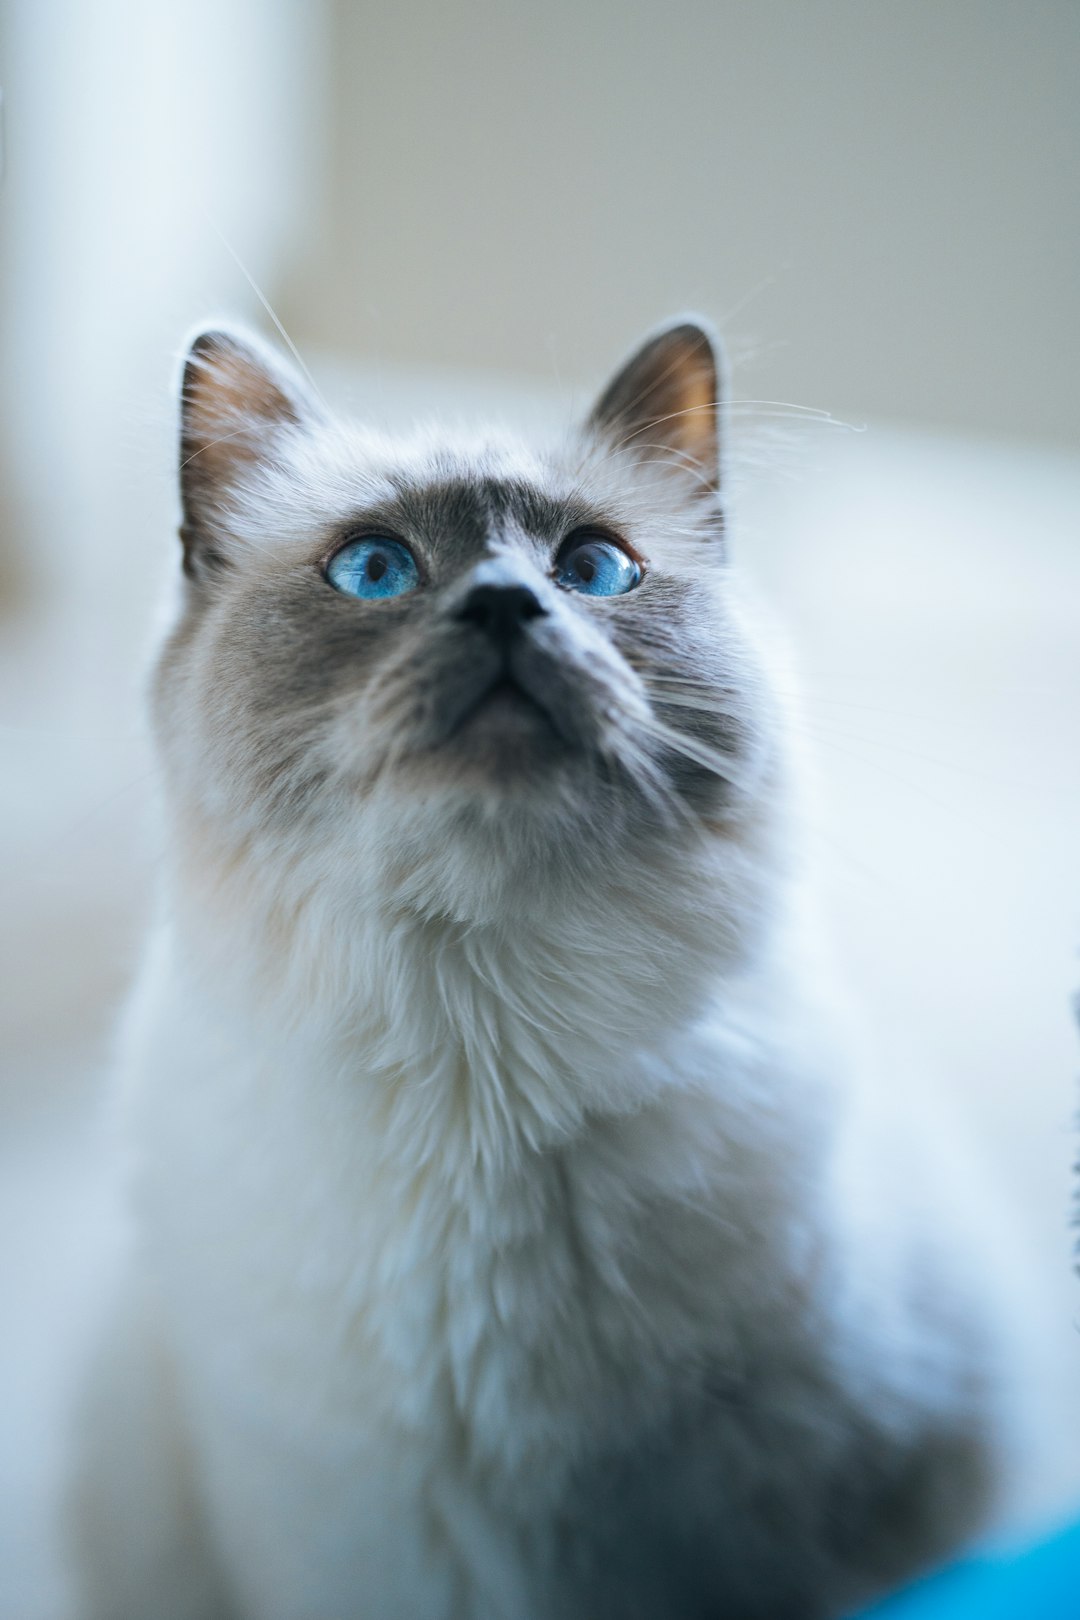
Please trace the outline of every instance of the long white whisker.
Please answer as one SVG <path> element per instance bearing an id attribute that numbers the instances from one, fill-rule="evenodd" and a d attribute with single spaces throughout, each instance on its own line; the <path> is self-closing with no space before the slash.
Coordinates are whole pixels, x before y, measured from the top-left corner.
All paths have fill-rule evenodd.
<path id="1" fill-rule="evenodd" d="M 310 370 L 268 299 L 244 263 L 215 220 L 204 210 L 205 219 L 235 263 L 260 302 L 316 396 L 328 411 L 327 403 Z"/>
<path id="2" fill-rule="evenodd" d="M 719 326 L 722 331 L 754 300 L 777 283 L 778 277 L 774 272 L 765 276 L 756 284 L 751 287 L 720 319 Z"/>
<path id="3" fill-rule="evenodd" d="M 209 441 L 181 461 L 180 466 L 181 471 L 207 452 L 220 445 L 249 435 L 251 431 L 250 426 L 245 426 Z"/>
<path id="4" fill-rule="evenodd" d="M 679 691 L 661 691 L 656 693 L 656 702 L 663 706 L 679 707 L 701 714 L 715 714 L 716 710 L 715 697 L 712 703 L 702 702 L 693 697 Z"/>
<path id="5" fill-rule="evenodd" d="M 740 787 L 744 780 L 744 773 L 736 759 L 665 724 L 653 715 L 647 720 L 641 720 L 642 727 L 655 738 L 673 751 L 693 760 L 733 786 Z"/>
<path id="6" fill-rule="evenodd" d="M 677 450 L 673 446 L 652 442 L 622 442 L 609 448 L 606 453 L 610 457 L 622 456 L 631 460 L 640 459 L 641 452 L 651 452 L 649 458 L 650 462 L 668 465 L 689 477 L 706 490 L 711 490 L 711 482 L 699 463 L 688 453 Z"/>
<path id="7" fill-rule="evenodd" d="M 809 418 L 853 432 L 860 433 L 867 431 L 867 423 L 854 424 L 835 417 L 831 412 L 823 408 L 809 407 L 794 402 L 765 399 L 741 399 L 730 401 L 728 409 L 733 411 L 761 407 L 769 407 Z"/>
<path id="8" fill-rule="evenodd" d="M 675 791 L 660 769 L 655 759 L 641 747 L 620 723 L 617 716 L 612 716 L 616 732 L 616 745 L 610 752 L 610 762 L 619 764 L 631 777 L 644 797 L 664 820 L 679 820 L 696 825 L 696 818 L 690 808 Z"/>

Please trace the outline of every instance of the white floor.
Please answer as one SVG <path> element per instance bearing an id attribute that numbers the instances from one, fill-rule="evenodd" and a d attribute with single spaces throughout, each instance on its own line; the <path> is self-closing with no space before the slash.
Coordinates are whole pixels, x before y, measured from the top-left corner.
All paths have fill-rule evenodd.
<path id="1" fill-rule="evenodd" d="M 867 1033 L 900 1085 L 909 1074 L 948 1093 L 992 1168 L 1002 1199 L 1046 1284 L 1045 1345 L 1054 1432 L 1033 1509 L 1050 1516 L 1080 1496 L 1080 1284 L 1072 1274 L 1069 1210 L 1080 1044 L 1068 1010 L 1080 965 L 1080 459 L 884 431 L 801 425 L 781 439 L 751 413 L 742 438 L 755 446 L 741 490 L 740 559 L 789 631 L 819 783 L 811 833 L 839 949 Z M 50 1505 L 61 1457 L 64 1403 L 117 1218 L 96 1104 L 111 1023 L 149 902 L 148 761 L 138 737 L 138 669 L 155 578 L 167 549 L 168 502 L 165 497 L 120 521 L 104 587 L 94 592 L 92 624 L 69 594 L 9 636 L 0 667 L 4 873 L 0 1119 L 0 1620 L 63 1620 L 65 1602 Z M 437 404 L 480 397 L 469 380 L 395 378 L 353 388 L 392 422 L 419 396 Z M 505 389 L 506 415 L 538 420 L 551 406 Z"/>

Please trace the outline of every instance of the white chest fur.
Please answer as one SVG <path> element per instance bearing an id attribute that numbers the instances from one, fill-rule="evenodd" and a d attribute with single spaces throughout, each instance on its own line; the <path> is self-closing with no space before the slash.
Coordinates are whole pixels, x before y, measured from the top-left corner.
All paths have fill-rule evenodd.
<path id="1" fill-rule="evenodd" d="M 493 1158 L 472 1128 L 463 1052 L 445 1044 L 429 1074 L 372 1075 L 340 1034 L 230 1017 L 193 993 L 163 950 L 144 987 L 129 1040 L 134 1130 L 142 1161 L 141 1220 L 226 1557 L 259 1614 L 297 1615 L 302 1592 L 319 1592 L 316 1615 L 383 1570 L 379 1614 L 455 1613 L 447 1594 L 478 1581 L 477 1612 L 527 1613 L 514 1538 L 530 1539 L 557 1510 L 573 1473 L 672 1420 L 709 1365 L 715 1378 L 737 1383 L 780 1317 L 790 1339 L 807 1304 L 802 1277 L 823 1241 L 803 1184 L 817 1176 L 818 1091 L 804 1075 L 798 1121 L 778 1103 L 791 1081 L 737 1019 L 700 1029 L 664 1055 L 616 1059 L 641 1071 L 620 1081 L 637 1105 L 595 1120 L 580 1116 L 539 1147 L 507 1133 L 505 1155 Z M 511 1099 L 529 1078 L 487 1075 Z"/>
<path id="2" fill-rule="evenodd" d="M 433 996 L 416 969 L 416 1015 L 396 1051 L 369 1006 L 343 1019 L 299 1017 L 162 939 L 132 1011 L 125 1062 L 143 1255 L 179 1400 L 186 1452 L 230 1589 L 257 1620 L 367 1616 L 499 1616 L 514 1620 L 634 1614 L 705 1614 L 717 1589 L 752 1607 L 763 1590 L 779 1615 L 810 1588 L 841 1604 L 958 1531 L 982 1496 L 970 1481 L 956 1494 L 958 1521 L 869 1528 L 858 1542 L 863 1575 L 822 1552 L 821 1503 L 859 1479 L 941 1450 L 946 1479 L 982 1468 L 993 1426 L 983 1331 L 940 1241 L 926 1243 L 932 1201 L 895 1176 L 830 1078 L 836 1067 L 778 973 L 721 986 L 713 1012 L 646 1050 L 612 1032 L 608 1070 L 585 1041 L 587 1070 L 574 1071 L 574 1050 L 506 1020 L 513 987 L 442 966 L 442 981 L 469 987 L 456 1032 L 453 998 Z"/>

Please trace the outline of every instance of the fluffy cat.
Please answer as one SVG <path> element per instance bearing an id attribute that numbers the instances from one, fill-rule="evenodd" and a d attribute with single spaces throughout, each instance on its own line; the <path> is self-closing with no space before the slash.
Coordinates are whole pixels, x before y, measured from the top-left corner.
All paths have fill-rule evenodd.
<path id="1" fill-rule="evenodd" d="M 803 1620 L 834 1615 L 946 1552 L 984 1520 L 1002 1464 L 1005 1404 L 995 1315 L 925 1169 L 833 1039 L 799 925 L 784 722 L 730 563 L 722 482 L 723 368 L 707 328 L 685 320 L 652 336 L 615 377 L 583 427 L 556 449 L 430 433 L 397 443 L 332 420 L 300 379 L 252 339 L 208 331 L 190 349 L 181 390 L 182 604 L 157 666 L 152 699 L 167 822 L 161 919 L 124 1032 L 121 1097 L 132 1153 L 133 1247 L 129 1279 L 86 1393 L 75 1521 L 86 1611 L 100 1620 Z"/>

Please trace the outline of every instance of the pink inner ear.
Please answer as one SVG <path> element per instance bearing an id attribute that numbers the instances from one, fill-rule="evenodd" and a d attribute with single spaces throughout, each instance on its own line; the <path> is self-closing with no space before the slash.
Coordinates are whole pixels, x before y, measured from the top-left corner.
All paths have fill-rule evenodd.
<path id="1" fill-rule="evenodd" d="M 256 345 L 227 332 L 209 331 L 196 338 L 187 359 L 181 389 L 180 485 L 183 510 L 185 544 L 190 562 L 199 542 L 213 529 L 215 496 L 267 452 L 269 439 L 278 427 L 300 425 L 308 411 L 304 389 L 272 355 L 262 355 Z"/>
<path id="2" fill-rule="evenodd" d="M 202 385 L 197 387 L 197 397 L 210 404 L 211 409 L 234 415 L 238 419 L 245 417 L 270 423 L 285 420 L 296 423 L 299 419 L 296 407 L 272 376 L 248 355 L 234 347 L 217 353 L 209 362 L 202 373 Z"/>
<path id="3" fill-rule="evenodd" d="M 685 322 L 649 340 L 620 371 L 604 393 L 593 414 L 592 426 L 616 445 L 639 449 L 641 456 L 662 459 L 666 453 L 703 477 L 708 486 L 715 489 L 719 482 L 719 413 L 720 369 L 711 338 L 701 326 Z"/>
<path id="4" fill-rule="evenodd" d="M 680 391 L 675 395 L 674 415 L 665 422 L 658 423 L 659 428 L 670 429 L 672 440 L 687 453 L 703 463 L 716 455 L 717 439 L 717 417 L 716 380 L 711 368 L 707 371 L 695 364 L 687 367 L 680 379 Z"/>
<path id="5" fill-rule="evenodd" d="M 305 390 L 273 356 L 261 354 L 257 346 L 227 332 L 203 332 L 193 343 L 186 363 L 181 388 L 181 430 L 179 478 L 183 519 L 181 529 L 186 574 L 197 581 L 220 571 L 226 556 L 220 531 L 222 491 L 267 453 L 276 428 L 301 425 L 308 411 Z"/>
<path id="6" fill-rule="evenodd" d="M 256 354 L 226 334 L 208 333 L 196 340 L 186 366 L 182 390 L 182 408 L 184 435 L 196 443 L 205 443 L 219 435 L 248 427 L 253 438 L 257 438 L 261 429 L 285 422 L 296 424 L 300 419 L 299 405 Z"/>

